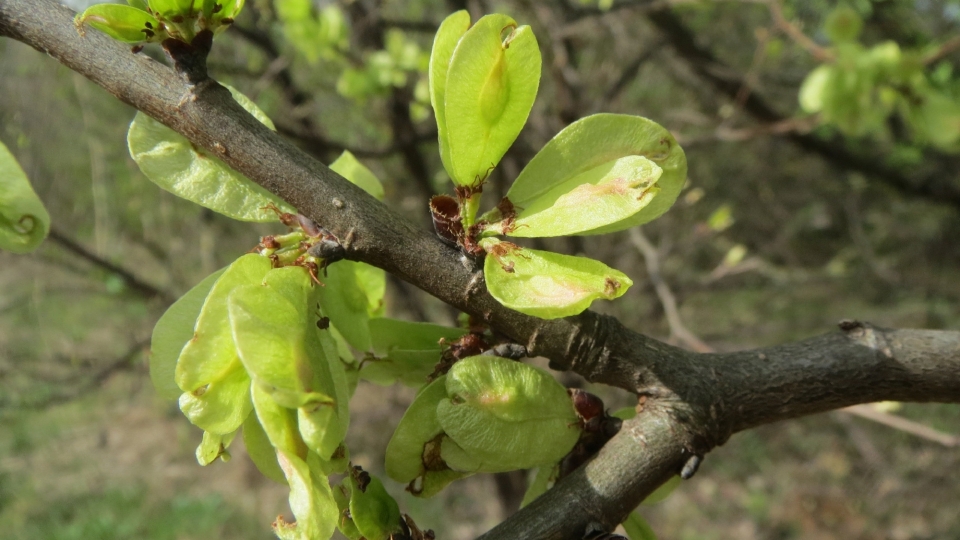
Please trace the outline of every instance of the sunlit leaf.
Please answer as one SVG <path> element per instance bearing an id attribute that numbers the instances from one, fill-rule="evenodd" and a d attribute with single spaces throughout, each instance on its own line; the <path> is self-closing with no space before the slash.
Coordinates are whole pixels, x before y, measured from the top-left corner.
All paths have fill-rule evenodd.
<path id="1" fill-rule="evenodd" d="M 525 493 L 520 506 L 522 508 L 528 505 L 541 495 L 546 492 L 553 481 L 555 481 L 559 471 L 559 465 L 545 465 L 536 469 L 536 474 L 534 480 L 530 482 Z"/>
<path id="2" fill-rule="evenodd" d="M 329 168 L 363 189 L 368 193 L 379 200 L 383 200 L 384 196 L 384 189 L 379 179 L 366 166 L 359 162 L 351 152 L 345 150 L 334 162 L 330 164 Z"/>
<path id="3" fill-rule="evenodd" d="M 799 93 L 799 102 L 802 108 L 805 112 L 812 113 L 818 112 L 822 110 L 824 106 L 824 95 L 825 89 L 832 75 L 833 66 L 829 65 L 821 65 L 816 68 L 807 75 L 800 88 Z"/>
<path id="4" fill-rule="evenodd" d="M 660 216 L 672 206 L 686 181 L 687 166 L 684 153 L 672 135 L 660 125 L 648 119 L 636 116 L 612 114 L 597 114 L 582 119 L 566 127 L 544 146 L 523 170 L 506 194 L 514 206 L 523 209 L 531 205 L 534 201 L 571 178 L 603 164 L 628 156 L 641 156 L 647 158 L 663 170 L 657 183 L 658 193 L 648 205 L 627 219 L 578 234 L 598 234 L 622 230 L 645 223 Z"/>
<path id="5" fill-rule="evenodd" d="M 505 15 L 496 14 L 483 17 L 462 36 L 451 57 L 443 96 L 453 181 L 460 185 L 474 185 L 486 176 L 489 168 L 496 165 L 516 138 L 525 123 L 537 93 L 541 68 L 541 58 L 537 42 L 529 26 L 518 26 L 513 19 Z M 462 27 L 463 18 L 459 16 L 451 27 L 451 37 Z"/>
<path id="6" fill-rule="evenodd" d="M 595 299 L 618 299 L 633 283 L 625 274 L 592 259 L 524 248 L 488 237 L 480 242 L 487 253 L 484 264 L 484 274 L 489 292 L 502 304 L 517 311 L 547 319 L 576 315 L 587 309 Z"/>
<path id="7" fill-rule="evenodd" d="M 6 146 L 0 143 L 0 249 L 18 253 L 27 253 L 34 250 L 45 238 L 49 230 L 50 216 L 33 189 L 26 175 Z"/>
<path id="8" fill-rule="evenodd" d="M 298 425 L 296 410 L 280 406 L 273 398 L 269 392 L 260 385 L 254 384 L 251 388 L 251 397 L 258 420 L 272 447 L 288 456 L 296 456 L 302 459 L 306 459 L 309 452 L 308 448 L 301 436 Z"/>
<path id="9" fill-rule="evenodd" d="M 548 373 L 535 367 L 511 360 L 492 356 L 476 356 L 460 360 L 449 371 L 446 378 L 447 398 L 437 404 L 437 416 L 444 432 L 480 467 L 470 471 L 500 472 L 556 463 L 573 448 L 580 434 L 577 417 L 565 388 Z M 458 468 L 455 463 L 471 460 L 457 460 L 444 445 L 442 456 L 452 468 Z"/>
<path id="10" fill-rule="evenodd" d="M 152 15 L 137 7 L 119 4 L 96 4 L 88 8 L 82 13 L 77 15 L 74 22 L 78 29 L 83 30 L 84 26 L 89 26 L 101 31 L 116 40 L 129 43 L 137 43 L 162 37 L 166 35 L 159 31 L 159 21 Z"/>
<path id="11" fill-rule="evenodd" d="M 194 0 L 148 0 L 149 6 L 153 11 L 162 15 L 167 18 L 171 18 L 177 15 L 185 16 L 188 15 L 192 8 Z"/>
<path id="12" fill-rule="evenodd" d="M 151 380 L 157 392 L 162 398 L 176 400 L 182 392 L 175 380 L 175 372 L 178 359 L 185 345 L 194 336 L 194 330 L 204 302 L 210 291 L 225 269 L 220 269 L 204 279 L 168 308 L 158 321 L 152 332 L 149 364 Z"/>
<path id="13" fill-rule="evenodd" d="M 441 24 L 435 37 L 430 59 L 429 72 L 430 99 L 436 119 L 438 128 L 438 137 L 441 160 L 449 176 L 455 178 L 450 157 L 450 147 L 444 103 L 449 65 L 458 42 L 470 26 L 470 15 L 465 9 L 449 15 Z"/>
<path id="14" fill-rule="evenodd" d="M 128 131 L 128 144 L 131 155 L 145 176 L 162 188 L 174 194 L 232 218 L 245 221 L 271 222 L 279 220 L 276 213 L 264 208 L 271 203 L 286 212 L 296 213 L 295 209 L 265 189 L 230 168 L 216 157 L 194 147 L 190 141 L 159 122 L 138 111 Z M 273 130 L 273 124 L 248 98 L 231 88 L 232 96 L 249 112 Z M 223 140 L 224 148 L 229 151 L 231 141 Z"/>
<path id="15" fill-rule="evenodd" d="M 514 222 L 503 221 L 488 228 L 485 232 L 520 237 L 548 237 L 573 235 L 612 225 L 631 217 L 650 204 L 661 190 L 655 186 L 662 173 L 661 168 L 647 158 L 640 156 L 627 156 L 600 165 L 564 181 L 531 202 L 527 207 L 520 209 Z"/>
<path id="16" fill-rule="evenodd" d="M 278 463 L 276 451 L 269 439 L 256 414 L 249 414 L 242 426 L 242 435 L 247 454 L 261 473 L 268 478 L 286 485 L 286 479 Z"/>

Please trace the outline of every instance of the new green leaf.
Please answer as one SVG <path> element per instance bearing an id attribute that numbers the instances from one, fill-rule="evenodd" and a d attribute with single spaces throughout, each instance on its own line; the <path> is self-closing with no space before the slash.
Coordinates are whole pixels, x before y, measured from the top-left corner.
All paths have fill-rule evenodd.
<path id="1" fill-rule="evenodd" d="M 242 433 L 244 445 L 248 455 L 260 472 L 266 477 L 279 483 L 286 484 L 286 479 L 279 465 L 276 452 L 258 418 L 257 414 L 249 414 L 242 426 Z"/>
<path id="2" fill-rule="evenodd" d="M 7 250 L 16 253 L 27 253 L 34 250 L 48 234 L 50 219 L 49 214 L 34 191 L 26 175 L 6 146 L 0 143 L 0 249 Z"/>
<path id="3" fill-rule="evenodd" d="M 455 178 L 454 172 L 450 156 L 450 147 L 444 103 L 449 65 L 455 49 L 462 36 L 470 28 L 470 15 L 465 9 L 449 15 L 441 24 L 436 34 L 430 58 L 429 71 L 430 100 L 437 120 L 440 156 L 445 169 L 451 178 Z"/>
<path id="4" fill-rule="evenodd" d="M 345 150 L 334 162 L 330 164 L 329 168 L 363 189 L 368 193 L 379 200 L 383 200 L 384 196 L 384 188 L 376 175 L 360 162 L 356 158 L 351 152 Z"/>
<path id="5" fill-rule="evenodd" d="M 138 111 L 128 131 L 128 144 L 131 155 L 145 176 L 162 188 L 174 194 L 232 218 L 243 221 L 272 222 L 279 220 L 277 214 L 264 208 L 272 203 L 285 212 L 296 213 L 295 209 L 265 189 L 230 168 L 217 158 L 194 147 L 190 141 L 159 122 Z M 233 98 L 261 122 L 273 129 L 273 123 L 249 99 L 231 88 Z M 229 152 L 230 141 L 225 140 L 221 142 Z"/>
<path id="6" fill-rule="evenodd" d="M 516 21 L 506 15 L 494 14 L 483 17 L 461 37 L 451 57 L 443 90 L 443 113 L 448 138 L 452 181 L 459 185 L 475 185 L 486 176 L 489 169 L 497 164 L 516 138 L 527 119 L 538 89 L 541 67 L 541 58 L 537 42 L 529 26 L 517 26 Z M 462 26 L 463 17 L 458 15 L 452 23 L 449 36 L 453 36 Z M 443 46 L 447 47 L 452 37 L 445 37 Z"/>
<path id="7" fill-rule="evenodd" d="M 648 222 L 666 212 L 676 200 L 686 180 L 687 166 L 684 153 L 672 135 L 659 124 L 642 117 L 616 114 L 597 114 L 582 119 L 566 127 L 544 146 L 523 170 L 506 194 L 514 206 L 522 210 L 531 206 L 538 199 L 572 178 L 604 164 L 629 156 L 643 156 L 663 170 L 655 186 L 660 189 L 654 198 L 643 208 L 626 219 L 579 233 L 585 235 L 619 231 Z"/>
<path id="8" fill-rule="evenodd" d="M 370 320 L 370 327 L 373 349 L 377 357 L 365 361 L 360 372 L 361 377 L 376 384 L 387 385 L 392 384 L 398 380 L 405 385 L 416 387 L 422 385 L 433 371 L 440 358 L 442 351 L 440 340 L 453 341 L 465 334 L 466 330 L 425 323 L 411 322 L 387 318 L 375 318 Z"/>
<path id="9" fill-rule="evenodd" d="M 349 504 L 350 514 L 355 525 L 361 535 L 367 540 L 386 540 L 391 537 L 391 534 L 399 530 L 400 518 L 399 508 L 393 497 L 388 494 L 380 480 L 374 476 L 370 476 L 369 482 L 362 491 L 357 480 L 351 475 L 347 480 L 351 485 L 351 494 Z"/>
<path id="10" fill-rule="evenodd" d="M 592 259 L 523 248 L 511 243 L 488 238 L 479 242 L 487 253 L 484 264 L 484 275 L 490 294 L 504 305 L 519 312 L 547 319 L 576 315 L 587 309 L 594 300 L 601 298 L 611 300 L 620 297 L 633 283 L 625 274 Z"/>

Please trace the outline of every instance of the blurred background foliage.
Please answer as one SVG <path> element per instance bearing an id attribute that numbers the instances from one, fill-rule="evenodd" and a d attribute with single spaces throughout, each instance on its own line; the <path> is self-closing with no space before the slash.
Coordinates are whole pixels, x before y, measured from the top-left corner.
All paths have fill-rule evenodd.
<path id="1" fill-rule="evenodd" d="M 533 27 L 545 58 L 541 89 L 529 123 L 487 185 L 499 197 L 538 149 L 568 122 L 601 111 L 644 115 L 670 128 L 688 152 L 689 182 L 672 212 L 639 230 L 587 239 L 533 240 L 534 247 L 595 257 L 627 272 L 637 285 L 617 302 L 596 307 L 635 329 L 695 350 L 729 350 L 775 344 L 828 331 L 842 318 L 865 319 L 882 326 L 957 328 L 960 321 L 960 100 L 960 2 L 947 0 L 729 1 L 248 0 L 247 9 L 214 48 L 210 68 L 217 78 L 242 90 L 273 118 L 281 133 L 327 164 L 348 148 L 385 181 L 388 202 L 427 228 L 429 195 L 451 190 L 439 161 L 425 72 L 434 29 L 449 11 L 504 12 Z M 0 139 L 15 153 L 53 217 L 53 233 L 30 257 L 0 253 L 0 538 L 261 538 L 272 538 L 268 524 L 285 509 L 285 489 L 260 476 L 239 447 L 232 461 L 200 468 L 193 455 L 201 433 L 184 421 L 175 405 L 155 398 L 147 376 L 145 351 L 152 326 L 168 304 L 198 281 L 252 247 L 271 228 L 234 222 L 160 191 L 142 176 L 125 149 L 125 131 L 134 112 L 89 82 L 19 43 L 0 39 Z M 955 448 L 837 411 L 742 433 L 710 455 L 698 476 L 661 504 L 641 510 L 662 538 L 960 539 L 960 456 Z M 441 538 L 472 538 L 514 511 L 526 481 L 522 473 L 470 477 L 431 501 L 415 500 L 387 480 L 404 509 Z M 356 462 L 380 474 L 385 443 L 413 394 L 405 388 L 361 389 L 354 398 L 350 445 Z M 392 316 L 452 324 L 455 313 L 408 285 L 392 279 L 387 296 Z M 960 405 L 905 405 L 897 414 L 950 434 L 960 433 Z M 629 396 L 594 387 L 613 408 L 629 404 Z M 585 385 L 573 376 L 560 376 L 569 387 Z M 162 60 L 159 48 L 142 52 Z"/>

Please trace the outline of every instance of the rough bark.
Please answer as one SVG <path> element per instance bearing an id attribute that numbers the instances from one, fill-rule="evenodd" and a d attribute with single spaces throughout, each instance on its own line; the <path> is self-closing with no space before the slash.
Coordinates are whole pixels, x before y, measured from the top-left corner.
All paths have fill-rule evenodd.
<path id="1" fill-rule="evenodd" d="M 230 98 L 228 91 L 210 79 L 191 86 L 167 66 L 147 58 L 91 29 L 81 38 L 72 24 L 74 13 L 51 0 L 0 0 L 0 35 L 27 43 L 94 81 L 121 100 L 154 117 L 290 203 L 337 235 L 351 258 L 376 265 L 457 308 L 483 317 L 499 332 L 527 346 L 532 353 L 549 358 L 554 369 L 575 371 L 589 380 L 627 389 L 638 394 L 640 411 L 592 462 L 564 479 L 556 487 L 482 538 L 581 538 L 588 526 L 615 527 L 646 495 L 736 432 L 767 423 L 876 400 L 960 402 L 960 331 L 886 330 L 855 322 L 842 323 L 840 331 L 786 345 L 727 354 L 693 354 L 626 329 L 615 319 L 589 312 L 573 318 L 545 321 L 514 312 L 498 304 L 486 291 L 481 272 L 473 262 L 439 241 L 432 232 L 422 231 L 255 120 Z"/>

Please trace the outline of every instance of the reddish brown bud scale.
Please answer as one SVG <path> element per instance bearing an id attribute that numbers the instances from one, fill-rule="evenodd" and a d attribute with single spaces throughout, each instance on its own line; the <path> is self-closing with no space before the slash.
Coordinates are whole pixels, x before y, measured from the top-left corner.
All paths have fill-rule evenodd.
<path id="1" fill-rule="evenodd" d="M 598 396 L 579 389 L 572 388 L 567 390 L 573 402 L 574 407 L 577 413 L 585 423 L 597 417 L 602 417 L 604 413 L 604 403 Z"/>

